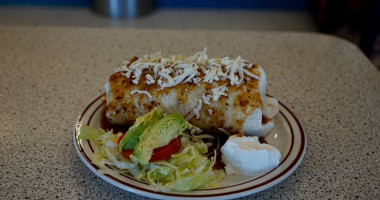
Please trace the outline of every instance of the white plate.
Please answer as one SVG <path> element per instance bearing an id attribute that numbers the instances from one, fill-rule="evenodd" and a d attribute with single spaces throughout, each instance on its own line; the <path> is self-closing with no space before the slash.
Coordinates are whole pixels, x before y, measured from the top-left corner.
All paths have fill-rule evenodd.
<path id="1" fill-rule="evenodd" d="M 80 126 L 83 124 L 96 128 L 100 127 L 101 116 L 105 107 L 104 95 L 101 95 L 88 105 L 82 113 L 76 123 L 73 136 L 74 144 L 76 150 L 80 158 L 89 169 L 102 179 L 120 188 L 130 192 L 149 197 L 161 199 L 193 199 L 197 198 L 204 199 L 227 199 L 240 197 L 256 193 L 269 188 L 284 180 L 299 166 L 304 156 L 306 148 L 306 136 L 300 123 L 294 114 L 280 102 L 280 112 L 275 118 L 275 128 L 265 138 L 268 144 L 275 146 L 280 150 L 282 157 L 279 166 L 261 175 L 254 177 L 237 176 L 233 175 L 227 176 L 220 184 L 219 188 L 212 188 L 200 189 L 189 192 L 174 192 L 170 193 L 158 192 L 147 183 L 135 179 L 131 176 L 117 173 L 107 174 L 98 173 L 98 167 L 92 163 L 93 149 L 90 141 L 86 140 L 77 141 L 76 137 L 79 133 Z"/>

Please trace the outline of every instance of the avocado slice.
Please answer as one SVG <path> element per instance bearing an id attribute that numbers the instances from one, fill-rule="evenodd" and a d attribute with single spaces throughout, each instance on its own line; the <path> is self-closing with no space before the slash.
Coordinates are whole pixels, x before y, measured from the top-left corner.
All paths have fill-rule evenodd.
<path id="1" fill-rule="evenodd" d="M 125 150 L 132 149 L 138 144 L 140 140 L 140 136 L 144 131 L 146 128 L 154 124 L 164 117 L 164 115 L 155 108 L 150 112 L 141 117 L 136 119 L 136 121 L 134 125 L 130 127 L 126 134 L 120 142 L 119 145 L 119 151 Z"/>
<path id="2" fill-rule="evenodd" d="M 163 118 L 153 125 L 149 126 L 140 136 L 140 141 L 134 148 L 133 158 L 132 159 L 137 161 L 141 164 L 148 164 L 151 157 L 153 153 L 153 149 L 167 145 L 171 140 L 177 137 L 186 129 L 189 129 L 193 126 L 187 122 L 182 116 L 181 114 L 177 113 L 172 113 L 167 116 Z"/>

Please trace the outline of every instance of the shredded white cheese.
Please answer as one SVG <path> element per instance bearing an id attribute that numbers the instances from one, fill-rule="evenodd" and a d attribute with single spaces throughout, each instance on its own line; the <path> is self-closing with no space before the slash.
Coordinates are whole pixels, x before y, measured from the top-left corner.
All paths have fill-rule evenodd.
<path id="1" fill-rule="evenodd" d="M 203 103 L 207 104 L 208 105 L 212 104 L 210 102 L 211 95 L 208 94 L 207 96 L 203 93 L 202 92 L 202 97 L 201 97 L 203 101 Z"/>
<path id="2" fill-rule="evenodd" d="M 207 48 L 202 51 L 196 53 L 192 56 L 188 57 L 177 55 L 163 56 L 160 52 L 150 55 L 144 55 L 133 62 L 125 61 L 123 62 L 121 67 L 116 71 L 122 71 L 124 76 L 131 78 L 134 84 L 139 84 L 142 74 L 147 71 L 145 83 L 149 85 L 156 83 L 160 86 L 160 90 L 168 87 L 172 87 L 181 83 L 193 83 L 199 86 L 201 82 L 212 84 L 215 88 L 202 94 L 201 98 L 197 107 L 188 115 L 187 120 L 188 120 L 195 116 L 199 118 L 199 112 L 202 106 L 202 102 L 207 105 L 211 105 L 212 101 L 217 101 L 223 96 L 227 97 L 228 88 L 227 84 L 222 85 L 218 85 L 217 81 L 228 81 L 229 85 L 238 87 L 246 81 L 250 81 L 252 78 L 258 80 L 261 78 L 248 70 L 254 66 L 239 56 L 235 59 L 231 59 L 227 57 L 221 59 L 217 58 L 209 58 L 206 52 Z M 146 91 L 133 90 L 130 94 L 132 95 L 135 93 L 147 95 L 151 100 L 152 98 L 150 93 Z M 212 110 L 209 109 L 209 114 L 212 115 Z"/>
<path id="3" fill-rule="evenodd" d="M 255 79 L 259 79 L 259 77 L 254 74 L 250 72 L 246 69 L 243 69 L 244 73 L 251 77 Z M 252 80 L 249 78 L 247 78 L 247 80 Z"/>
<path id="4" fill-rule="evenodd" d="M 195 115 L 197 120 L 198 118 L 199 120 L 200 115 L 199 111 L 201 110 L 202 106 L 202 100 L 198 100 L 198 105 L 194 108 L 193 109 L 191 113 L 186 117 L 187 122 L 188 121 L 194 117 Z"/>
<path id="5" fill-rule="evenodd" d="M 197 107 L 193 109 L 193 111 L 196 117 L 196 119 L 199 119 L 200 115 L 199 111 L 201 110 L 202 106 L 202 100 L 198 100 L 198 106 Z"/>
<path id="6" fill-rule="evenodd" d="M 214 88 L 211 90 L 213 93 L 213 100 L 216 101 L 222 96 L 226 96 L 228 95 L 224 92 L 229 90 L 227 89 L 226 84 L 223 85 L 216 88 Z"/>
<path id="7" fill-rule="evenodd" d="M 151 94 L 147 91 L 134 90 L 129 93 L 132 95 L 136 93 L 140 94 L 144 94 L 147 95 L 151 100 L 152 98 Z"/>
<path id="8" fill-rule="evenodd" d="M 155 83 L 155 81 L 151 75 L 149 74 L 146 75 L 147 81 L 145 82 L 149 85 Z"/>
<path id="9" fill-rule="evenodd" d="M 152 55 L 145 55 L 139 58 L 135 61 L 131 63 L 124 61 L 121 68 L 117 71 L 123 71 L 124 76 L 128 78 L 133 78 L 133 83 L 138 84 L 143 71 L 147 70 L 153 73 L 154 76 L 146 75 L 146 83 L 149 84 L 157 83 L 161 88 L 172 87 L 178 84 L 183 83 L 191 82 L 198 84 L 201 82 L 210 83 L 216 86 L 216 81 L 225 80 L 229 80 L 230 85 L 240 85 L 244 79 L 251 78 L 259 79 L 259 77 L 247 70 L 253 66 L 239 56 L 235 59 L 229 59 L 227 56 L 221 59 L 215 58 L 209 58 L 206 52 L 207 48 L 205 48 L 204 51 L 198 52 L 192 56 L 188 57 L 187 58 L 179 55 L 164 56 L 159 52 Z M 200 71 L 205 75 L 201 77 Z"/>
<path id="10" fill-rule="evenodd" d="M 208 109 L 208 112 L 210 116 L 212 115 L 213 111 L 212 109 Z"/>

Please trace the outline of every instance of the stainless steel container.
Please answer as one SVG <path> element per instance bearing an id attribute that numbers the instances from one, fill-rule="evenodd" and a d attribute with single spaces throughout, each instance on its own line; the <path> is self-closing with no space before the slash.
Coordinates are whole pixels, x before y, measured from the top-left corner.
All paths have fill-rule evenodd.
<path id="1" fill-rule="evenodd" d="M 93 0 L 92 3 L 92 7 L 95 12 L 108 16 L 112 18 L 135 18 L 145 14 L 149 13 L 154 10 L 154 0 Z"/>

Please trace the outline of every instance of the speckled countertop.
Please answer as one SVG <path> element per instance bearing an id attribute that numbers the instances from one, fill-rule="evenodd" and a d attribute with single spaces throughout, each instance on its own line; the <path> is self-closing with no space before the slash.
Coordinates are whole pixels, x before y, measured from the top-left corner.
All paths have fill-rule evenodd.
<path id="1" fill-rule="evenodd" d="M 72 139 L 73 126 L 80 112 L 95 98 L 103 93 L 103 86 L 107 78 L 120 63 L 130 56 L 156 52 L 190 55 L 206 47 L 210 56 L 215 57 L 229 56 L 234 57 L 238 55 L 264 67 L 268 78 L 268 92 L 276 97 L 295 113 L 303 125 L 307 135 L 308 145 L 305 157 L 298 169 L 284 181 L 267 190 L 244 198 L 275 199 L 373 199 L 379 198 L 380 176 L 380 73 L 357 47 L 344 40 L 320 34 L 279 32 L 180 31 L 82 28 L 62 28 L 10 27 L 0 27 L 0 152 L 1 185 L 0 196 L 4 199 L 124 199 L 141 199 L 146 198 L 122 190 L 100 179 L 85 166 L 75 152 Z"/>

